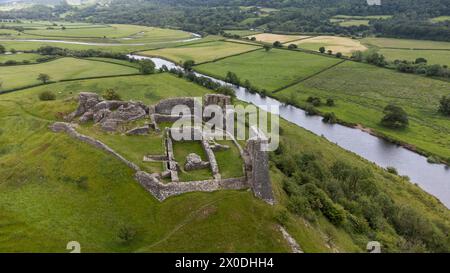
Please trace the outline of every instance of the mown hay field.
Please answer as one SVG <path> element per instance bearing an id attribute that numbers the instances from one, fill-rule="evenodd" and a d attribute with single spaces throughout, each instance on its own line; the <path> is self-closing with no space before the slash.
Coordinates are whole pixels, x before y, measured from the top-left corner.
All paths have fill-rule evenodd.
<path id="1" fill-rule="evenodd" d="M 334 54 L 339 52 L 345 55 L 351 55 L 352 52 L 357 51 L 364 51 L 368 48 L 362 44 L 359 40 L 346 37 L 332 36 L 316 36 L 318 37 L 313 37 L 295 42 L 293 42 L 301 48 L 311 50 L 318 51 L 320 47 L 325 47 L 326 51 L 331 50 Z"/>
<path id="2" fill-rule="evenodd" d="M 181 63 L 187 60 L 193 60 L 197 63 L 207 62 L 232 55 L 238 54 L 257 49 L 260 47 L 254 45 L 241 43 L 218 41 L 203 43 L 199 43 L 185 46 L 168 48 L 139 52 L 142 55 L 162 57 L 176 62 Z"/>

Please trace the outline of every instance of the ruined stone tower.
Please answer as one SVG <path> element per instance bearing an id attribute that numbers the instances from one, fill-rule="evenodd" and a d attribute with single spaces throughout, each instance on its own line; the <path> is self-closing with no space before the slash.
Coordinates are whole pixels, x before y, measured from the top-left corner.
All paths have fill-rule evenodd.
<path id="1" fill-rule="evenodd" d="M 246 173 L 248 182 L 255 196 L 271 204 L 275 203 L 274 202 L 274 198 L 271 183 L 269 171 L 269 157 L 268 152 L 263 149 L 268 143 L 268 140 L 264 134 L 257 129 L 251 126 L 253 136 L 247 141 L 246 150 L 248 156 L 246 164 Z"/>

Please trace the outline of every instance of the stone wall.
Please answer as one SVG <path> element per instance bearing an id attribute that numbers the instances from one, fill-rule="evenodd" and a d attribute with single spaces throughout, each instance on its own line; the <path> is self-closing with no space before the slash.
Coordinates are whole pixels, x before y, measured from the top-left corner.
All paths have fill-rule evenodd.
<path id="1" fill-rule="evenodd" d="M 167 165 L 168 169 L 170 172 L 171 179 L 174 183 L 179 181 L 178 174 L 178 165 L 175 159 L 174 155 L 172 138 L 170 136 L 170 130 L 166 129 L 165 133 L 166 135 L 165 140 L 167 160 Z"/>
<path id="2" fill-rule="evenodd" d="M 140 169 L 137 165 L 130 161 L 129 161 L 116 152 L 111 148 L 102 142 L 88 136 L 78 133 L 75 129 L 70 123 L 61 122 L 57 122 L 50 126 L 50 129 L 54 132 L 64 132 L 68 134 L 68 135 L 81 141 L 87 143 L 103 150 L 111 154 L 123 162 L 132 169 L 136 171 L 140 171 Z"/>
<path id="3" fill-rule="evenodd" d="M 173 98 L 161 100 L 159 103 L 154 106 L 155 112 L 155 113 L 160 114 L 167 115 L 171 115 L 172 109 L 174 106 L 179 105 L 184 105 L 188 107 L 191 111 L 191 113 L 193 113 L 195 102 L 195 98 L 191 97 L 179 97 L 177 98 Z"/>
<path id="4" fill-rule="evenodd" d="M 201 141 L 202 146 L 205 152 L 207 157 L 210 164 L 210 168 L 212 173 L 215 180 L 220 180 L 221 178 L 221 176 L 219 170 L 218 164 L 216 160 L 215 155 L 210 146 L 208 142 L 204 137 Z"/>
<path id="5" fill-rule="evenodd" d="M 161 183 L 156 175 L 152 175 L 145 172 L 140 171 L 135 174 L 135 179 L 146 189 L 160 201 L 162 201 L 169 197 L 189 192 L 210 192 L 219 190 L 224 189 L 232 190 L 236 190 L 248 188 L 248 185 L 245 178 L 237 178 L 218 180 L 193 181 L 191 182 L 181 182 Z"/>

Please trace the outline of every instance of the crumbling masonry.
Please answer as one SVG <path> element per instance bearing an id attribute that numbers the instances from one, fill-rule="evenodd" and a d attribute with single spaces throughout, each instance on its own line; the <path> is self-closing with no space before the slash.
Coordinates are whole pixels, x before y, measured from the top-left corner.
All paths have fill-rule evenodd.
<path id="1" fill-rule="evenodd" d="M 269 173 L 269 165 L 268 152 L 264 151 L 263 147 L 268 141 L 264 134 L 253 128 L 252 137 L 248 140 L 244 150 L 234 138 L 230 136 L 239 150 L 244 162 L 243 168 L 245 176 L 226 179 L 221 178 L 219 167 L 215 158 L 215 152 L 229 148 L 228 146 L 215 143 L 210 136 L 205 135 L 192 127 L 192 134 L 201 134 L 200 140 L 208 161 L 203 161 L 195 154 L 190 154 L 184 169 L 210 168 L 213 178 L 209 180 L 200 181 L 180 182 L 178 174 L 180 167 L 174 156 L 172 131 L 177 128 L 167 128 L 160 132 L 164 134 L 165 155 L 146 155 L 142 157 L 145 162 L 158 161 L 164 162 L 165 169 L 163 172 L 150 174 L 141 170 L 135 163 L 129 161 L 105 144 L 95 139 L 76 132 L 77 122 L 82 123 L 92 121 L 107 132 L 121 132 L 127 135 L 144 135 L 149 134 L 150 130 L 161 131 L 158 124 L 162 122 L 173 122 L 178 120 L 181 116 L 171 116 L 172 108 L 177 105 L 184 105 L 193 110 L 196 102 L 194 98 L 187 97 L 162 100 L 155 105 L 147 106 L 141 102 L 130 102 L 102 100 L 96 93 L 81 92 L 79 96 L 79 104 L 77 109 L 66 117 L 67 122 L 57 122 L 49 127 L 55 132 L 64 132 L 72 137 L 101 149 L 113 155 L 135 171 L 135 179 L 156 198 L 161 201 L 169 197 L 195 191 L 210 192 L 225 189 L 251 189 L 255 196 L 273 205 L 274 200 Z M 208 94 L 203 99 L 203 106 L 214 104 L 224 107 L 232 103 L 230 97 L 216 94 Z M 137 127 L 123 131 L 123 125 L 139 120 L 148 121 Z M 163 182 L 163 178 L 170 178 L 170 182 Z"/>

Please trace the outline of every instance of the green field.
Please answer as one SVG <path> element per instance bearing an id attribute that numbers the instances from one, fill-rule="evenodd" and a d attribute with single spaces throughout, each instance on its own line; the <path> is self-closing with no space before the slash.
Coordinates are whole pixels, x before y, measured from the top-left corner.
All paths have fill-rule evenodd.
<path id="1" fill-rule="evenodd" d="M 335 19 L 346 19 L 363 20 L 380 19 L 387 19 L 392 18 L 392 15 L 375 15 L 361 16 L 343 15 L 336 15 L 332 17 Z"/>
<path id="2" fill-rule="evenodd" d="M 193 60 L 197 63 L 201 63 L 216 60 L 216 59 L 257 49 L 259 47 L 248 44 L 227 42 L 219 41 L 204 43 L 200 43 L 186 46 L 169 48 L 147 51 L 139 52 L 139 54 L 150 56 L 157 56 L 169 59 L 170 60 L 181 63 L 187 60 Z"/>
<path id="3" fill-rule="evenodd" d="M 450 50 L 418 50 L 396 49 L 384 49 L 382 48 L 377 51 L 382 54 L 389 60 L 407 60 L 412 62 L 416 60 L 416 59 L 420 57 L 426 59 L 428 64 L 437 64 L 450 66 Z"/>
<path id="4" fill-rule="evenodd" d="M 195 69 L 200 72 L 216 76 L 223 79 L 229 71 L 236 73 L 241 81 L 248 80 L 256 87 L 270 91 L 277 89 L 309 76 L 326 68 L 338 62 L 340 59 L 331 58 L 327 58 L 311 54 L 277 49 L 273 49 L 267 53 L 263 50 L 248 53 L 238 56 L 227 58 L 219 61 L 198 66 Z"/>
<path id="5" fill-rule="evenodd" d="M 421 40 L 395 39 L 391 38 L 365 38 L 361 40 L 363 44 L 376 49 L 388 59 L 388 60 L 393 61 L 398 59 L 403 60 L 415 61 L 416 58 L 422 57 L 428 60 L 428 64 L 433 64 L 450 65 L 450 42 L 429 41 Z"/>
<path id="6" fill-rule="evenodd" d="M 369 20 L 345 20 L 337 23 L 343 27 L 359 26 L 363 25 L 365 26 L 369 26 Z"/>
<path id="7" fill-rule="evenodd" d="M 36 62 L 36 60 L 43 57 L 42 55 L 30 53 L 21 53 L 19 54 L 0 54 L 0 64 L 9 61 L 24 62 L 22 61 Z"/>
<path id="8" fill-rule="evenodd" d="M 237 35 L 241 36 L 242 37 L 253 35 L 260 33 L 260 32 L 248 30 L 225 30 L 225 32 L 230 34 Z"/>
<path id="9" fill-rule="evenodd" d="M 431 49 L 435 50 L 450 49 L 450 42 L 431 41 L 425 40 L 414 40 L 406 39 L 384 38 L 365 38 L 360 41 L 371 46 L 382 48 L 394 48 L 399 49 L 397 48 L 406 49 Z"/>
<path id="10" fill-rule="evenodd" d="M 41 83 L 37 78 L 40 73 L 48 74 L 51 78 L 51 81 L 56 81 L 79 78 L 90 77 L 95 77 L 113 75 L 133 74 L 138 72 L 138 70 L 131 67 L 102 62 L 79 59 L 67 58 L 61 58 L 47 63 L 7 67 L 0 67 L 0 81 L 3 82 L 2 90 L 7 90 L 32 85 Z"/>
<path id="11" fill-rule="evenodd" d="M 275 94 L 279 99 L 294 101 L 301 106 L 306 106 L 306 100 L 310 95 L 319 97 L 324 101 L 328 98 L 333 98 L 336 102 L 336 107 L 329 107 L 323 106 L 318 108 L 324 112 L 334 112 L 338 118 L 347 122 L 361 124 L 365 127 L 371 128 L 388 136 L 410 144 L 420 150 L 437 155 L 445 159 L 450 158 L 450 126 L 449 119 L 441 115 L 437 111 L 440 97 L 450 94 L 450 83 L 446 82 L 408 74 L 404 74 L 360 63 L 346 62 L 304 82 Z M 404 108 L 410 117 L 410 125 L 408 129 L 402 130 L 387 129 L 379 124 L 383 114 L 383 108 L 390 103 L 394 103 Z"/>
<path id="12" fill-rule="evenodd" d="M 438 16 L 440 17 L 436 17 L 429 20 L 434 23 L 438 23 L 448 21 L 450 21 L 450 16 Z"/>

